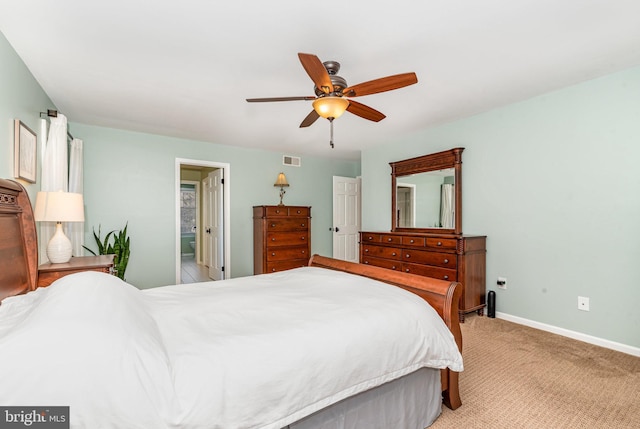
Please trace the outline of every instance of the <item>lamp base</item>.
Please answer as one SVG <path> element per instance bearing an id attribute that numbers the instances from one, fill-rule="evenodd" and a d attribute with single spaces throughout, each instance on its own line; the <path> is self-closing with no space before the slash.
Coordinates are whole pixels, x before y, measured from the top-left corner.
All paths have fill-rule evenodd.
<path id="1" fill-rule="evenodd" d="M 46 251 L 47 257 L 51 263 L 66 263 L 71 259 L 72 253 L 72 244 L 68 237 L 66 237 L 62 228 L 62 225 L 59 221 L 56 225 L 56 231 L 54 235 L 50 240 L 47 246 Z"/>

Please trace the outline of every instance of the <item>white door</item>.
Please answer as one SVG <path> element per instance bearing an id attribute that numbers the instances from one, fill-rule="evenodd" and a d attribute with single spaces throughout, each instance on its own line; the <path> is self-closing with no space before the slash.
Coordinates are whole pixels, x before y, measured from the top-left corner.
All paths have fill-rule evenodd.
<path id="1" fill-rule="evenodd" d="M 214 280 L 220 280 L 224 279 L 224 269 L 223 234 L 224 230 L 223 225 L 223 169 L 217 169 L 209 174 L 205 180 L 204 191 L 205 219 L 204 235 L 205 239 L 205 265 L 207 265 L 209 270 L 209 277 Z"/>
<path id="2" fill-rule="evenodd" d="M 354 262 L 358 262 L 359 258 L 359 251 L 358 234 L 361 228 L 361 179 L 335 176 L 333 176 L 333 258 Z"/>

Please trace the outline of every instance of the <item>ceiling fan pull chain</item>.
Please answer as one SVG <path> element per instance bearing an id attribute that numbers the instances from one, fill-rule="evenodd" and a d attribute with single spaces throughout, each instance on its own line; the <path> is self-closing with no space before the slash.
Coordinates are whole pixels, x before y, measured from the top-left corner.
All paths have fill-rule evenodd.
<path id="1" fill-rule="evenodd" d="M 335 118 L 328 118 L 330 123 L 330 147 L 333 148 L 334 148 L 333 135 L 333 119 Z"/>

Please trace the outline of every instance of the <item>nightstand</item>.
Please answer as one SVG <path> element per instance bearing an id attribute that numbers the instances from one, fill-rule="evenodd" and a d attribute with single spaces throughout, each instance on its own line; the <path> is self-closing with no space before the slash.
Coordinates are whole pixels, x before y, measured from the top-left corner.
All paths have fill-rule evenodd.
<path id="1" fill-rule="evenodd" d="M 56 280 L 70 274 L 87 271 L 95 271 L 113 274 L 114 258 L 115 255 L 110 255 L 87 256 L 79 257 L 72 257 L 69 262 L 54 264 L 49 262 L 43 264 L 38 267 L 38 278 L 37 287 L 43 287 L 48 286 Z"/>

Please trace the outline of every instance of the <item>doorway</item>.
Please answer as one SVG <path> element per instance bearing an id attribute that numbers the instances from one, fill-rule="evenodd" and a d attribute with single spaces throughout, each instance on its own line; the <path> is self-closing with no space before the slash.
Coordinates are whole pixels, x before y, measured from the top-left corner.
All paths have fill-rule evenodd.
<path id="1" fill-rule="evenodd" d="M 176 212 L 176 284 L 223 279 L 230 278 L 230 178 L 230 166 L 226 163 L 186 159 L 176 159 L 176 196 L 175 200 Z M 212 193 L 210 187 L 213 177 L 215 181 L 215 204 L 211 204 Z"/>

